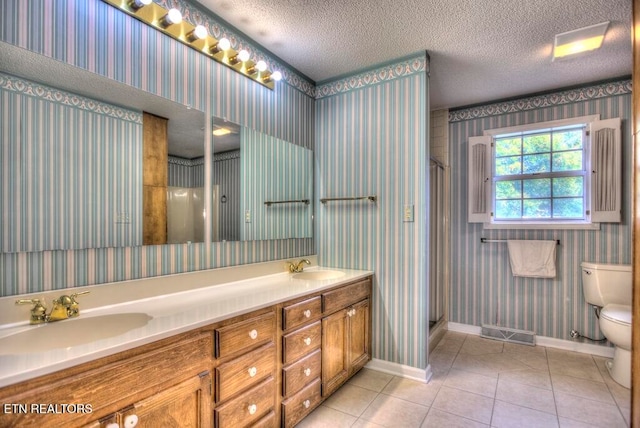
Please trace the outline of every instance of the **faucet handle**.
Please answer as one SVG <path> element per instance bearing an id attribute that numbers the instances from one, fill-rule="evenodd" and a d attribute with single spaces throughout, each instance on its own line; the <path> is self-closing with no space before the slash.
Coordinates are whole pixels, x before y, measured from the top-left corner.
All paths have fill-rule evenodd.
<path id="1" fill-rule="evenodd" d="M 39 324 L 43 323 L 47 321 L 47 317 L 45 303 L 44 299 L 36 299 L 20 299 L 15 302 L 17 305 L 32 304 L 33 306 L 31 310 L 30 324 Z"/>
<path id="2" fill-rule="evenodd" d="M 75 298 L 81 295 L 89 294 L 91 292 L 89 291 L 84 291 L 82 292 L 74 293 L 69 296 L 72 300 L 75 300 Z"/>

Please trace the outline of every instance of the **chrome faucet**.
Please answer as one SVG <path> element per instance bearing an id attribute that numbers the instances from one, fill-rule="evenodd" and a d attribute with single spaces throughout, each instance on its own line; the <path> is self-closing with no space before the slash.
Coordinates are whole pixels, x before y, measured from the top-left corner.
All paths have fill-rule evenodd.
<path id="1" fill-rule="evenodd" d="M 293 262 L 289 262 L 289 271 L 292 273 L 298 273 L 303 272 L 304 267 L 302 263 L 306 263 L 308 265 L 312 264 L 311 263 L 308 259 L 302 259 L 297 263 Z"/>
<path id="2" fill-rule="evenodd" d="M 35 305 L 31 308 L 30 324 L 40 324 L 58 321 L 70 318 L 74 318 L 79 316 L 79 304 L 76 298 L 77 296 L 90 293 L 87 291 L 83 291 L 85 292 L 74 293 L 70 295 L 63 295 L 53 301 L 53 306 L 50 312 L 47 314 L 46 304 L 44 299 L 20 299 L 15 301 L 16 305 L 31 304 Z"/>

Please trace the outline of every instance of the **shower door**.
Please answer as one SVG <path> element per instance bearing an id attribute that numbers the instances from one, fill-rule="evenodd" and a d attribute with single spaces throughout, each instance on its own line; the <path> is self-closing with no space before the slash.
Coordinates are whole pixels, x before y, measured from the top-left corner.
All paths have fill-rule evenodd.
<path id="1" fill-rule="evenodd" d="M 439 162 L 432 159 L 430 165 L 430 252 L 429 293 L 430 297 L 429 318 L 429 325 L 430 329 L 445 316 L 446 276 L 448 259 L 447 236 L 447 223 L 445 193 L 445 167 Z"/>

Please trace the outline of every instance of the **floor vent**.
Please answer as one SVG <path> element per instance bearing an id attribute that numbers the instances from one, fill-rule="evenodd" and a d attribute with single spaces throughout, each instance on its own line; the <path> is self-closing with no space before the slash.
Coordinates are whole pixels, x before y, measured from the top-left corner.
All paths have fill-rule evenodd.
<path id="1" fill-rule="evenodd" d="M 482 325 L 481 333 L 481 337 L 526 345 L 535 346 L 535 333 L 530 331 L 521 330 L 489 325 Z"/>

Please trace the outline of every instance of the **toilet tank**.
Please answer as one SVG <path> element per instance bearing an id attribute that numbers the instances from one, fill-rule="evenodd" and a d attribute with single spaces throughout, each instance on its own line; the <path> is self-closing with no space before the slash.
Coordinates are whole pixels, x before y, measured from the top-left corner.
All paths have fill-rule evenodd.
<path id="1" fill-rule="evenodd" d="M 582 271 L 582 283 L 585 300 L 590 304 L 601 307 L 611 303 L 627 305 L 631 305 L 632 293 L 632 274 L 631 265 L 613 264 L 605 264 L 585 262 L 581 263 Z"/>

